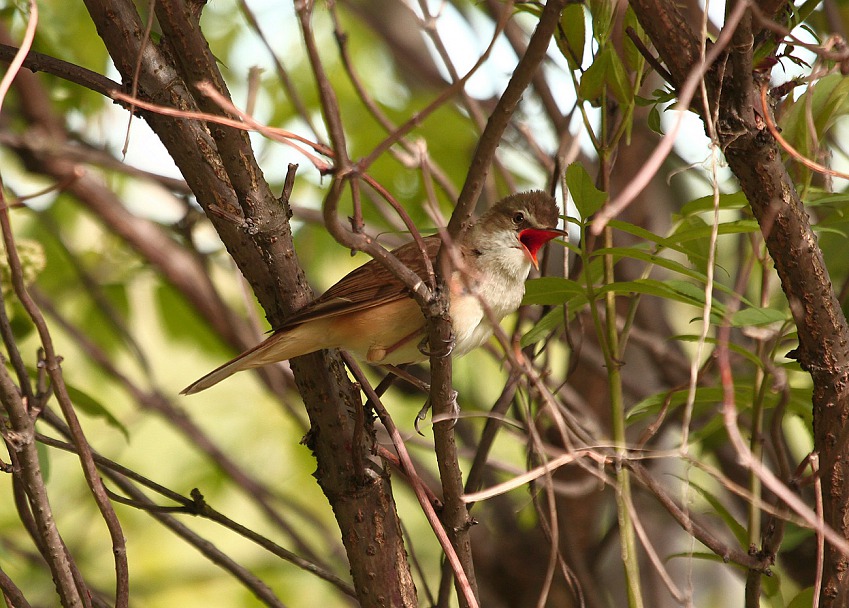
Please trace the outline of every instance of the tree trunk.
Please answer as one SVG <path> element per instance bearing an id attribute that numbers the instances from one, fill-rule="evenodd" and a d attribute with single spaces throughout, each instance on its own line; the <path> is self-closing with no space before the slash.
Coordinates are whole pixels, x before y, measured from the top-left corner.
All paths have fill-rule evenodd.
<path id="1" fill-rule="evenodd" d="M 752 64 L 756 28 L 751 10 L 745 9 L 724 53 L 710 69 L 706 77 L 709 111 L 715 112 L 719 142 L 760 226 L 796 324 L 799 340 L 798 359 L 803 368 L 810 372 L 813 383 L 814 442 L 821 464 L 825 522 L 844 537 L 849 539 L 849 485 L 846 478 L 849 461 L 849 442 L 845 441 L 846 422 L 849 417 L 849 328 L 835 293 L 807 213 L 782 161 L 778 147 L 763 121 L 760 94 L 761 82 L 768 86 L 768 77 L 758 74 Z M 687 25 L 675 4 L 650 0 L 632 0 L 631 5 L 670 73 L 674 85 L 679 91 L 689 75 L 699 67 L 699 38 Z M 827 546 L 820 606 L 849 606 L 849 578 L 847 557 L 834 547 Z M 732 1 L 727 8 L 727 14 L 732 15 L 738 4 Z M 704 117 L 705 109 L 694 103 Z"/>
<path id="2" fill-rule="evenodd" d="M 375 445 L 370 421 L 356 421 L 362 406 L 359 393 L 351 384 L 338 354 L 318 353 L 293 361 L 296 382 L 306 405 L 312 427 L 308 443 L 317 458 L 316 478 L 332 505 L 345 545 L 361 606 L 416 606 L 416 598 L 388 476 L 382 464 L 373 460 Z M 140 113 L 160 137 L 265 310 L 272 326 L 280 324 L 285 316 L 305 304 L 312 296 L 294 251 L 288 221 L 291 215 L 287 196 L 278 201 L 265 181 L 244 131 L 191 119 L 177 119 L 152 113 Z M 225 115 L 209 98 L 195 93 L 194 82 L 210 81 L 225 97 L 229 97 L 218 68 L 198 25 L 200 7 L 175 0 L 156 2 L 156 15 L 164 34 L 158 44 L 147 38 L 135 6 L 128 0 L 86 0 L 86 5 L 126 85 L 132 84 L 138 58 L 142 56 L 137 82 L 137 97 L 165 106 Z"/>

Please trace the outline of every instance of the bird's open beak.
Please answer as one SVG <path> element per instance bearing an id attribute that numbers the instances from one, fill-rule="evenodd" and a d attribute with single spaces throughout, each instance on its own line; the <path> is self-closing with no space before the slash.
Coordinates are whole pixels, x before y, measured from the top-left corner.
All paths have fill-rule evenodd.
<path id="1" fill-rule="evenodd" d="M 567 236 L 568 232 L 558 229 L 544 229 L 528 228 L 521 231 L 518 236 L 530 261 L 537 270 L 539 269 L 537 254 L 541 247 L 551 240 L 560 236 Z"/>

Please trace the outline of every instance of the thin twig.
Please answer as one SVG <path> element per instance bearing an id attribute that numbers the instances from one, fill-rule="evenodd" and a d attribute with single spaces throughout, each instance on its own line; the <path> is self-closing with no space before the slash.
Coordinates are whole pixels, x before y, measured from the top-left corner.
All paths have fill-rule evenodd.
<path id="1" fill-rule="evenodd" d="M 760 91 L 760 97 L 762 114 L 765 123 L 772 136 L 781 147 L 790 155 L 809 169 L 822 174 L 849 180 L 849 174 L 837 171 L 820 164 L 806 157 L 792 146 L 787 140 L 783 138 L 772 117 L 771 110 L 767 102 L 767 91 L 768 83 L 764 82 L 761 86 Z"/>
<path id="2" fill-rule="evenodd" d="M 60 364 L 60 358 L 55 351 L 48 327 L 38 307 L 30 295 L 24 280 L 21 264 L 16 248 L 5 200 L 0 191 L 0 224 L 15 293 L 35 326 L 45 353 L 45 361 L 47 372 L 53 384 L 53 390 L 71 430 L 76 445 L 85 477 L 98 508 L 105 522 L 111 538 L 116 572 L 116 588 L 115 603 L 120 608 L 126 608 L 129 602 L 129 573 L 124 535 L 121 526 L 107 495 L 92 459 L 92 452 L 78 419 L 72 402 L 66 388 Z"/>
<path id="3" fill-rule="evenodd" d="M 191 498 L 182 495 L 114 461 L 95 453 L 94 460 L 101 469 L 111 471 L 155 492 L 175 503 L 179 506 L 158 506 L 149 501 L 138 501 L 137 497 L 129 499 L 113 494 L 113 499 L 138 509 L 151 513 L 184 513 L 205 518 L 233 531 L 280 558 L 330 583 L 346 595 L 357 597 L 351 585 L 334 574 L 321 565 L 301 557 L 263 536 L 231 519 L 213 508 L 194 491 Z M 76 449 L 72 444 L 36 433 L 36 439 L 44 445 L 76 454 Z"/>
<path id="4" fill-rule="evenodd" d="M 748 467 L 761 478 L 762 482 L 773 492 L 814 531 L 821 533 L 828 542 L 845 555 L 849 555 L 849 542 L 826 523 L 768 469 L 760 462 L 753 458 L 737 426 L 737 413 L 735 401 L 733 374 L 730 362 L 728 349 L 730 326 L 726 323 L 721 326 L 718 336 L 717 357 L 722 381 L 723 395 L 722 411 L 724 424 L 733 448 L 735 449 L 744 466 Z"/>

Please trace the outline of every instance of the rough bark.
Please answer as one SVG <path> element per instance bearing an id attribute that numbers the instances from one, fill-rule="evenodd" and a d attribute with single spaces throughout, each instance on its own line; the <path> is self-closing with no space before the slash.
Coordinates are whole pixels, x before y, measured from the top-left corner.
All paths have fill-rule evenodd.
<path id="1" fill-rule="evenodd" d="M 746 10 L 725 53 L 710 70 L 706 78 L 710 112 L 715 112 L 719 142 L 760 226 L 796 324 L 799 340 L 798 359 L 803 368 L 810 372 L 813 383 L 814 442 L 822 463 L 823 497 L 826 523 L 849 539 L 849 484 L 846 476 L 849 463 L 849 444 L 845 439 L 849 402 L 847 375 L 849 371 L 849 328 L 832 286 L 826 266 L 808 215 L 782 161 L 779 148 L 762 120 L 759 97 L 760 77 L 752 66 L 754 35 L 758 30 L 750 10 Z M 699 38 L 688 26 L 675 4 L 654 0 L 632 0 L 631 5 L 673 78 L 672 84 L 679 88 L 699 63 Z M 821 606 L 849 606 L 849 577 L 847 556 L 828 546 L 824 568 Z M 729 15 L 737 4 L 729 3 Z"/>
<path id="2" fill-rule="evenodd" d="M 361 408 L 359 393 L 351 384 L 337 354 L 317 353 L 292 362 L 296 383 L 305 402 L 312 426 L 309 443 L 318 461 L 316 476 L 333 508 L 349 557 L 353 578 L 362 606 L 392 606 L 415 605 L 415 596 L 388 477 L 381 463 L 371 461 L 374 440 L 367 420 L 359 433 L 356 414 Z M 244 132 L 193 120 L 171 118 L 144 112 L 143 116 L 163 142 L 263 306 L 273 326 L 312 297 L 293 249 L 288 220 L 291 214 L 287 200 L 277 200 L 264 180 Z M 144 28 L 132 2 L 124 0 L 86 0 L 87 7 L 128 89 L 140 55 L 141 61 L 137 84 L 139 97 L 165 106 L 223 114 L 221 110 L 195 92 L 194 84 L 202 79 L 212 83 L 226 95 L 226 87 L 198 25 L 198 5 L 176 1 L 157 2 L 157 16 L 163 29 L 163 39 L 157 44 L 144 38 Z"/>

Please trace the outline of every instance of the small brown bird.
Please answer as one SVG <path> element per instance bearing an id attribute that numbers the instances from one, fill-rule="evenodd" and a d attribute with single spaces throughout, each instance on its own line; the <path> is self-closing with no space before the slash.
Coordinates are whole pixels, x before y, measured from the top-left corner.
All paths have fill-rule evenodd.
<path id="1" fill-rule="evenodd" d="M 371 363 L 394 365 L 421 361 L 427 358 L 419 346 L 424 336 L 425 320 L 419 305 L 410 296 L 408 289 L 377 261 L 372 260 L 348 274 L 319 297 L 294 314 L 266 340 L 209 373 L 183 390 L 181 394 L 193 394 L 206 389 L 239 371 L 289 359 L 323 349 L 342 348 Z M 531 266 L 538 267 L 537 253 L 546 242 L 567 233 L 556 228 L 559 214 L 554 199 L 541 190 L 509 195 L 485 213 L 458 241 L 458 253 L 462 260 L 466 282 L 456 269 L 448 281 L 450 292 L 450 313 L 455 338 L 454 355 L 462 356 L 482 344 L 492 335 L 493 329 L 480 301 L 484 301 L 498 321 L 519 308 Z M 393 255 L 421 277 L 426 274 L 420 249 L 414 242 L 394 249 Z M 424 238 L 427 253 L 434 261 L 442 243 L 438 235 Z"/>

